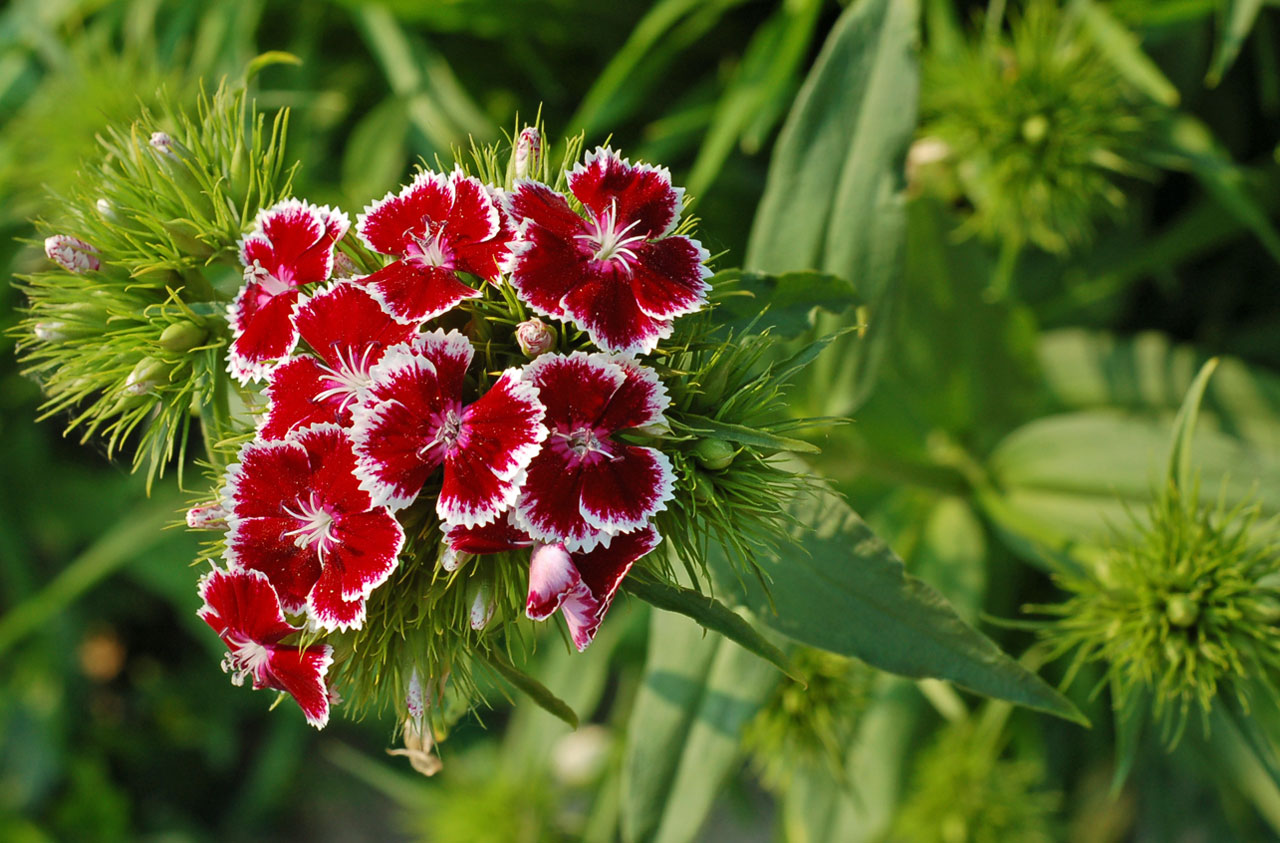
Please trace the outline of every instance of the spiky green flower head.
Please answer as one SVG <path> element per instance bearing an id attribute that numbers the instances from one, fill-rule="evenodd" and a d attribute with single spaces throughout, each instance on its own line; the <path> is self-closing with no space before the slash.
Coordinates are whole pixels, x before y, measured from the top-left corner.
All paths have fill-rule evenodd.
<path id="1" fill-rule="evenodd" d="M 811 648 L 802 648 L 793 653 L 791 663 L 795 678 L 785 676 L 744 731 L 743 744 L 750 755 L 752 764 L 766 785 L 777 790 L 784 790 L 797 770 L 814 767 L 825 769 L 843 783 L 848 782 L 845 761 L 861 715 L 868 703 L 875 672 L 863 663 L 829 652 Z"/>
<path id="2" fill-rule="evenodd" d="M 1017 250 L 1027 244 L 1060 254 L 1091 239 L 1097 217 L 1117 214 L 1124 205 L 1123 179 L 1151 171 L 1141 163 L 1153 126 L 1155 110 L 1116 70 L 1081 29 L 1079 18 L 1050 0 L 1028 0 L 1020 15 L 1012 15 L 1008 35 L 999 31 L 999 21 L 988 21 L 987 34 L 951 53 L 935 48 L 927 58 L 922 96 L 921 139 L 911 157 L 922 183 L 930 184 L 929 172 L 942 174 L 932 186 L 959 193 L 973 208 L 964 229 Z"/>
<path id="3" fill-rule="evenodd" d="M 887 840 L 896 843 L 1047 843 L 1059 839 L 1052 819 L 1062 799 L 1058 793 L 1041 789 L 1045 776 L 1044 763 L 1038 759 L 1006 758 L 1002 738 L 971 718 L 944 725 L 933 744 L 918 754 L 906 796 Z"/>
<path id="4" fill-rule="evenodd" d="M 1162 737 L 1169 746 L 1177 744 L 1193 711 L 1200 711 L 1206 733 L 1212 707 L 1225 695 L 1247 713 L 1256 704 L 1276 705 L 1275 683 L 1280 676 L 1280 552 L 1272 529 L 1259 526 L 1257 506 L 1202 503 L 1194 490 L 1184 496 L 1172 483 L 1168 492 L 1150 506 L 1148 523 L 1135 523 L 1133 539 L 1117 545 L 1102 564 L 1081 574 L 1061 574 L 1058 581 L 1072 596 L 1062 604 L 1034 607 L 1059 618 L 1041 633 L 1054 647 L 1054 656 L 1075 652 L 1067 681 L 1086 663 L 1101 664 L 1113 690 L 1113 707 L 1127 712 L 1139 694 L 1149 694 Z"/>

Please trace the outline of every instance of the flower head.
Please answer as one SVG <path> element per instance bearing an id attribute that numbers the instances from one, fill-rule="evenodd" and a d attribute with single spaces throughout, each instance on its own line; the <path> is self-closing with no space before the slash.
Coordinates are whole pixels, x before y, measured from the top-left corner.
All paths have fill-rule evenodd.
<path id="1" fill-rule="evenodd" d="M 81 239 L 68 235 L 51 235 L 44 240 L 44 248 L 47 257 L 67 271 L 78 274 L 99 269 L 101 264 L 98 256 L 99 250 Z"/>
<path id="2" fill-rule="evenodd" d="M 322 729 L 329 718 L 330 700 L 325 678 L 333 659 L 331 646 L 324 644 L 305 647 L 281 644 L 281 640 L 301 630 L 286 621 L 275 591 L 265 574 L 250 570 L 225 571 L 215 568 L 202 578 L 198 589 L 203 605 L 197 613 L 222 639 L 229 649 L 222 666 L 237 686 L 250 677 L 253 689 L 272 688 L 290 693 L 301 707 L 308 723 Z"/>
<path id="3" fill-rule="evenodd" d="M 542 315 L 574 322 L 589 334 L 593 343 L 607 351 L 635 354 L 652 352 L 660 339 L 670 336 L 674 318 L 699 310 L 705 301 L 710 271 L 702 264 L 709 255 L 695 239 L 673 233 L 680 216 L 682 189 L 672 187 L 667 169 L 641 164 L 634 165 L 607 148 L 598 148 L 568 175 L 569 190 L 584 209 L 581 215 L 572 209 L 565 196 L 536 181 L 520 181 L 509 199 L 509 209 L 518 233 L 505 267 L 522 299 Z"/>

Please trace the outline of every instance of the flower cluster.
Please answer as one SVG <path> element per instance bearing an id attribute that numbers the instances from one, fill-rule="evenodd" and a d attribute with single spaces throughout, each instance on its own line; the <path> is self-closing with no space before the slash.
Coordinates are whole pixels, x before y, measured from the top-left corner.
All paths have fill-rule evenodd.
<path id="1" fill-rule="evenodd" d="M 567 174 L 567 193 L 533 179 L 493 185 L 458 168 L 451 173 L 421 172 L 405 187 L 369 205 L 355 223 L 359 245 L 348 240 L 349 218 L 341 211 L 289 198 L 261 211 L 239 246 L 244 283 L 228 309 L 227 373 L 250 391 L 262 384 L 255 433 L 224 472 L 218 501 L 193 508 L 187 523 L 224 532 L 222 561 L 201 583 L 202 616 L 227 643 L 233 679 L 292 693 L 312 725 L 324 726 L 335 693 L 333 640 L 344 658 L 367 623 L 374 591 L 401 588 L 397 567 L 428 568 L 431 577 L 457 577 L 463 563 L 502 554 L 522 560 L 525 615 L 540 622 L 561 611 L 577 649 L 587 648 L 630 568 L 662 541 L 653 521 L 675 495 L 674 461 L 662 450 L 670 398 L 658 372 L 639 358 L 671 335 L 674 319 L 702 308 L 709 288 L 705 249 L 677 229 L 682 202 L 665 169 L 630 162 L 608 148 L 597 148 Z M 501 565 L 480 582 L 469 610 L 471 631 L 484 631 L 510 583 L 494 582 Z M 517 171 L 539 173 L 540 135 L 525 132 L 517 146 Z M 565 323 L 559 334 L 525 310 Z"/>

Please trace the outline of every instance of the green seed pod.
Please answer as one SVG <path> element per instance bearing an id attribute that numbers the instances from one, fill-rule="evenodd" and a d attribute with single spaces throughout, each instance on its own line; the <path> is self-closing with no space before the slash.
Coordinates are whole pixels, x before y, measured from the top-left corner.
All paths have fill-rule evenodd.
<path id="1" fill-rule="evenodd" d="M 202 344 L 208 335 L 207 329 L 186 320 L 170 324 L 163 330 L 158 341 L 158 345 L 165 350 L 181 353 L 185 352 Z"/>
<path id="2" fill-rule="evenodd" d="M 695 447 L 694 454 L 700 466 L 708 470 L 719 471 L 728 468 L 732 463 L 736 455 L 736 450 L 727 442 L 717 439 L 702 439 Z"/>

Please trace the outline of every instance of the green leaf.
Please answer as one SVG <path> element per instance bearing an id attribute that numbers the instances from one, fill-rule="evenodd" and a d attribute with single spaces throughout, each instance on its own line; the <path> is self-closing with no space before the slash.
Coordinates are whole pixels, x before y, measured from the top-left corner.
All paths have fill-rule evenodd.
<path id="1" fill-rule="evenodd" d="M 681 843 L 694 840 L 739 755 L 739 735 L 778 679 L 777 671 L 754 655 L 685 618 L 657 611 L 653 615 L 644 679 L 629 720 L 624 754 L 622 821 L 623 839 L 630 842 Z"/>
<path id="2" fill-rule="evenodd" d="M 397 97 L 389 97 L 371 109 L 352 128 L 342 159 L 341 173 L 343 190 L 348 196 L 357 197 L 380 196 L 401 181 L 410 157 L 407 142 L 409 123 L 403 100 Z"/>
<path id="3" fill-rule="evenodd" d="M 861 659 L 872 666 L 907 677 L 945 679 L 976 692 L 1051 713 L 1078 722 L 1086 722 L 1070 702 L 1005 653 L 994 642 L 964 622 L 951 605 L 929 585 L 907 574 L 901 561 L 834 492 L 817 490 L 796 500 L 791 513 L 802 526 L 794 537 L 798 546 L 759 554 L 756 561 L 771 584 L 769 594 L 757 583 L 723 577 L 722 587 L 735 595 L 767 625 L 803 643 Z M 719 571 L 729 570 L 713 548 L 712 559 Z"/>
<path id="4" fill-rule="evenodd" d="M 1242 709 L 1239 703 L 1229 692 L 1221 695 L 1215 702 L 1215 709 L 1243 740 L 1272 781 L 1276 786 L 1280 788 L 1280 757 L 1269 736 L 1252 714 Z"/>
<path id="5" fill-rule="evenodd" d="M 852 282 L 833 275 L 811 271 L 791 272 L 776 275 L 729 268 L 718 273 L 709 280 L 715 289 L 725 291 L 715 307 L 717 321 L 739 333 L 749 328 L 756 330 L 771 327 L 776 335 L 791 340 L 814 327 L 814 310 L 821 309 L 833 314 L 840 314 L 863 303 Z"/>
<path id="6" fill-rule="evenodd" d="M 1155 101 L 1169 107 L 1175 107 L 1179 101 L 1178 90 L 1142 49 L 1136 36 L 1126 27 L 1114 18 L 1106 8 L 1089 0 L 1078 0 L 1076 5 L 1080 10 L 1085 31 L 1090 35 L 1100 52 L 1124 78 Z"/>
<path id="7" fill-rule="evenodd" d="M 1200 408 L 1209 381 L 1219 362 L 1216 357 L 1206 362 L 1193 382 L 1174 420 L 1169 459 L 1168 480 L 1185 494 L 1190 492 L 1193 480 L 1192 469 L 1192 441 Z"/>
<path id="8" fill-rule="evenodd" d="M 916 50 L 919 9 L 916 0 L 864 0 L 849 7 L 837 21 L 786 120 L 773 155 L 762 199 L 754 221 L 745 264 L 749 269 L 775 273 L 805 269 L 822 271 L 856 280 L 874 316 L 865 339 L 846 336 L 827 358 L 828 368 L 811 373 L 812 382 L 824 384 L 825 401 L 817 415 L 847 415 L 864 401 L 872 386 L 887 337 L 889 306 L 902 271 L 905 229 L 902 164 L 915 127 L 918 69 Z M 819 332 L 829 331 L 849 321 L 827 316 L 819 321 Z"/>
<path id="9" fill-rule="evenodd" d="M 1252 29 L 1263 6 L 1263 0 L 1220 0 L 1214 53 L 1205 81 L 1208 86 L 1215 88 L 1237 57 L 1244 42 Z"/>
<path id="10" fill-rule="evenodd" d="M 254 79 L 263 69 L 272 65 L 285 64 L 297 66 L 303 64 L 302 59 L 291 53 L 283 51 L 268 51 L 257 56 L 248 63 L 244 72 L 244 81 L 247 83 Z"/>
<path id="11" fill-rule="evenodd" d="M 800 682 L 800 677 L 794 675 L 785 653 L 769 641 L 751 624 L 719 601 L 693 589 L 665 584 L 645 576 L 633 573 L 623 584 L 624 590 L 658 609 L 683 615 L 695 621 L 704 628 L 717 632 L 777 667 Z"/>
<path id="12" fill-rule="evenodd" d="M 1133 690 L 1128 696 L 1125 706 L 1115 708 L 1113 712 L 1116 738 L 1115 763 L 1110 791 L 1113 798 L 1118 796 L 1134 765 L 1140 746 L 1140 742 L 1152 702 L 1150 691 L 1143 686 Z M 1112 681 L 1112 695 L 1113 705 L 1120 697 L 1116 690 L 1118 684 Z"/>
<path id="13" fill-rule="evenodd" d="M 517 668 L 498 651 L 483 650 L 480 656 L 509 683 L 527 696 L 545 710 L 576 729 L 579 724 L 578 717 L 571 707 L 536 679 Z"/>
<path id="14" fill-rule="evenodd" d="M 692 414 L 684 414 L 683 419 L 692 430 L 703 433 L 714 438 L 775 452 L 788 451 L 799 453 L 818 453 L 820 449 L 808 442 L 772 434 L 766 431 L 714 420 Z"/>

